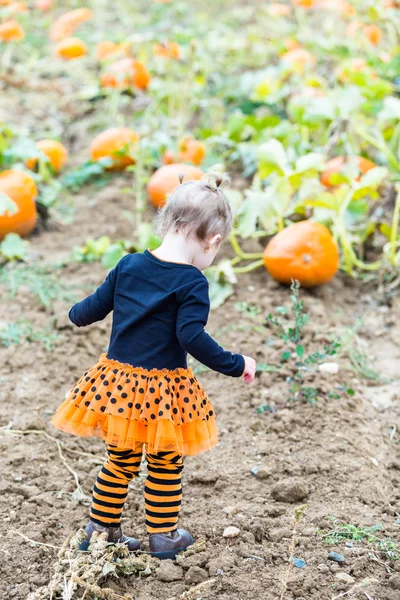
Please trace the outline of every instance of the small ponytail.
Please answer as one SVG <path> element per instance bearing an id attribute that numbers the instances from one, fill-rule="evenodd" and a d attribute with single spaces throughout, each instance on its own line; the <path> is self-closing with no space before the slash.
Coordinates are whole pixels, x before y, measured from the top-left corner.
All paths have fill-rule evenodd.
<path id="1" fill-rule="evenodd" d="M 224 173 L 214 172 L 205 174 L 202 178 L 202 181 L 204 181 L 204 187 L 205 187 L 213 191 L 219 191 L 219 189 L 224 189 L 230 185 L 230 179 L 228 175 Z"/>

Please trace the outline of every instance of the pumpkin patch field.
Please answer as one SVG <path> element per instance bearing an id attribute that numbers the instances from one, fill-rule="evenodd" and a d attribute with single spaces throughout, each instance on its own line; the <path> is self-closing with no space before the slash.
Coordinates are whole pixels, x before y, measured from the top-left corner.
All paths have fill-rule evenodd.
<path id="1" fill-rule="evenodd" d="M 400 2 L 383 0 L 195 0 L 0 1 L 0 599 L 31 600 L 399 600 L 400 591 Z M 179 524 L 191 531 L 196 544 L 173 560 L 159 560 L 149 555 L 143 499 L 146 463 L 139 478 L 132 480 L 122 519 L 123 533 L 142 539 L 144 552 L 129 557 L 125 546 L 109 545 L 99 536 L 84 553 L 77 549 L 88 518 L 92 487 L 107 454 L 102 440 L 69 435 L 51 426 L 50 420 L 73 384 L 107 349 L 113 315 L 86 328 L 76 328 L 68 318 L 68 308 L 94 291 L 123 256 L 160 246 L 152 221 L 177 185 L 216 172 L 228 173 L 231 183 L 225 191 L 234 212 L 234 229 L 206 272 L 212 308 L 206 330 L 225 348 L 257 359 L 254 383 L 216 373 L 190 357 L 188 363 L 207 391 L 216 412 L 220 443 L 211 451 L 184 460 L 182 509 Z"/>

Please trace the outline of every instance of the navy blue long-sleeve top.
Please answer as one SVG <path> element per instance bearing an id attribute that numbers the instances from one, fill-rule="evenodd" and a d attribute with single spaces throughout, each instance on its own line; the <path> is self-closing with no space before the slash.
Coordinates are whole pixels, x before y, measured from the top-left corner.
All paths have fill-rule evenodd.
<path id="1" fill-rule="evenodd" d="M 192 265 L 167 261 L 158 258 L 148 249 L 142 253 L 130 254 L 123 257 L 94 293 L 72 307 L 69 312 L 69 319 L 79 327 L 86 326 L 103 319 L 113 310 L 113 322 L 107 358 L 147 369 L 164 369 L 187 368 L 187 353 L 213 370 L 235 377 L 242 376 L 244 369 L 244 356 L 223 349 L 204 329 L 207 322 L 210 308 L 207 279 L 200 270 Z"/>

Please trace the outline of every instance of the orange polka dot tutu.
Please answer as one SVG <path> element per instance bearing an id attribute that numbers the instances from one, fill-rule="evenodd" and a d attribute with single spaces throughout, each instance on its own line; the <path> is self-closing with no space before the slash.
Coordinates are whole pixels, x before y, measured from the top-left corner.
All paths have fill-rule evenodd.
<path id="1" fill-rule="evenodd" d="M 164 369 L 146 369 L 110 359 L 103 352 L 98 362 L 89 369 L 71 389 L 51 420 L 52 425 L 68 433 L 84 437 L 96 436 L 121 449 L 134 448 L 139 441 L 147 444 L 147 452 L 154 454 L 165 451 L 173 451 L 183 455 L 194 455 L 211 448 L 218 443 L 218 438 L 214 410 L 204 390 L 190 368 Z"/>

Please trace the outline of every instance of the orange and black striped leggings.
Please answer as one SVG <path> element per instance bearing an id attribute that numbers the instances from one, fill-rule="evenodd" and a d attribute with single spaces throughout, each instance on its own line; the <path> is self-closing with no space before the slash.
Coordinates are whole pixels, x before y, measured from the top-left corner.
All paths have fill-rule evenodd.
<path id="1" fill-rule="evenodd" d="M 146 525 L 148 533 L 162 533 L 176 530 L 182 498 L 181 473 L 183 466 L 182 456 L 174 452 L 160 452 L 156 454 L 146 454 L 148 465 L 148 474 L 144 490 L 146 518 Z M 139 474 L 144 444 L 140 443 L 132 450 L 120 449 L 112 445 L 106 445 L 108 457 L 98 475 L 93 488 L 90 515 L 91 520 L 106 527 L 120 526 L 123 508 L 128 494 L 128 483 Z"/>

